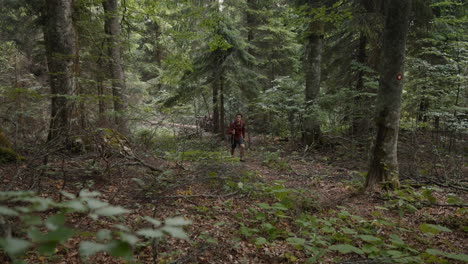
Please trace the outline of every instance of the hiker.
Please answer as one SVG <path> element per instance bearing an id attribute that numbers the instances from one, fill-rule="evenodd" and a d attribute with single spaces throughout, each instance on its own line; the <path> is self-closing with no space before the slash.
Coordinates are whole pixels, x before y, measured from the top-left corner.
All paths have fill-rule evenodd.
<path id="1" fill-rule="evenodd" d="M 231 123 L 229 129 L 229 133 L 231 136 L 231 155 L 234 156 L 234 152 L 237 145 L 239 145 L 240 149 L 240 161 L 243 162 L 246 160 L 244 159 L 245 145 L 244 141 L 245 135 L 245 124 L 243 120 L 242 122 L 242 114 L 238 113 L 237 112 L 235 120 Z"/>

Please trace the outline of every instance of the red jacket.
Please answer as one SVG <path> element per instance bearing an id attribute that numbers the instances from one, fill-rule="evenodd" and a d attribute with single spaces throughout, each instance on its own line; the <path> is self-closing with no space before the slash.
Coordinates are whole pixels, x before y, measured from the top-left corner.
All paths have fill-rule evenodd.
<path id="1" fill-rule="evenodd" d="M 244 138 L 245 138 L 245 131 L 246 131 L 245 127 L 247 126 L 245 124 L 241 119 L 239 123 L 236 119 L 235 121 L 230 124 L 229 130 L 229 134 L 231 134 L 232 136 L 233 131 L 235 132 L 234 137 L 235 140 L 239 140 L 241 136 Z"/>

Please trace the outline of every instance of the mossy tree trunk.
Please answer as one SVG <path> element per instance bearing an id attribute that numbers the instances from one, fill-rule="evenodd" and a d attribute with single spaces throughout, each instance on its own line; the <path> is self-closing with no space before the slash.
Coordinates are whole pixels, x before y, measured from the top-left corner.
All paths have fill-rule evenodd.
<path id="1" fill-rule="evenodd" d="M 321 65 L 323 45 L 323 34 L 312 28 L 309 33 L 308 40 L 306 47 L 306 54 L 304 63 L 305 77 L 305 109 L 304 132 L 303 139 L 304 143 L 308 145 L 319 142 L 321 134 L 319 121 L 315 110 L 317 105 L 317 101 L 319 97 L 321 77 Z"/>
<path id="2" fill-rule="evenodd" d="M 117 0 L 105 0 L 102 2 L 105 13 L 105 20 L 104 27 L 107 40 L 110 74 L 111 72 L 112 86 L 112 90 L 115 115 L 115 122 L 117 127 L 120 132 L 125 134 L 127 129 L 125 119 L 123 116 L 126 108 L 125 102 L 125 97 L 126 87 L 124 73 L 122 65 L 120 33 L 121 32 L 119 18 L 118 5 Z"/>
<path id="3" fill-rule="evenodd" d="M 380 66 L 380 80 L 377 98 L 376 117 L 375 121 L 377 128 L 377 133 L 372 150 L 371 155 L 370 165 L 365 185 L 367 190 L 372 190 L 378 183 L 383 183 L 385 188 L 393 188 L 398 186 L 398 171 L 397 148 L 398 135 L 401 106 L 402 82 L 404 67 L 405 49 L 411 0 L 386 0 L 385 5 L 385 23 L 383 39 L 383 45 Z"/>
<path id="4" fill-rule="evenodd" d="M 215 71 L 213 75 L 212 90 L 212 98 L 213 118 L 213 133 L 215 134 L 219 133 L 219 126 L 220 128 L 219 119 L 219 77 L 216 71 Z"/>
<path id="5" fill-rule="evenodd" d="M 50 82 L 52 99 L 51 102 L 51 119 L 48 140 L 50 141 L 60 139 L 68 141 L 69 137 L 71 123 L 72 103 L 70 98 L 74 89 L 73 67 L 75 52 L 75 33 L 72 20 L 73 6 L 72 0 L 47 0 L 45 3 L 45 11 L 44 16 L 46 21 L 44 27 L 44 34 L 47 60 Z"/>

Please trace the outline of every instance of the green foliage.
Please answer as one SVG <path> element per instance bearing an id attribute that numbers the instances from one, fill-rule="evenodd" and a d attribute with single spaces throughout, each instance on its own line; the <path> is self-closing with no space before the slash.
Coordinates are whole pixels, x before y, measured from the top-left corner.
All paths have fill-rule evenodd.
<path id="1" fill-rule="evenodd" d="M 22 159 L 23 158 L 19 155 L 13 150 L 9 148 L 0 147 L 0 164 L 17 161 Z"/>
<path id="2" fill-rule="evenodd" d="M 275 136 L 296 138 L 300 136 L 301 127 L 300 129 L 301 116 L 303 113 L 303 102 L 304 104 L 303 91 L 304 87 L 300 80 L 288 76 L 277 78 L 272 82 L 274 86 L 261 92 L 249 107 L 252 130 L 268 134 Z M 267 124 L 261 119 L 268 119 Z"/>
<path id="3" fill-rule="evenodd" d="M 273 152 L 265 152 L 264 157 L 265 155 L 265 157 L 262 163 L 263 164 L 271 168 L 273 168 L 282 171 L 286 171 L 291 170 L 290 166 L 288 163 L 288 161 L 281 157 L 281 151 L 277 150 L 279 151 Z"/>
<path id="4" fill-rule="evenodd" d="M 79 249 L 80 254 L 83 258 L 87 258 L 103 250 L 112 256 L 130 260 L 133 255 L 133 250 L 141 240 L 162 239 L 167 235 L 181 239 L 189 239 L 183 228 L 192 222 L 182 217 L 167 218 L 161 221 L 148 217 L 143 217 L 149 227 L 133 231 L 122 222 L 123 218 L 118 217 L 131 211 L 119 206 L 114 206 L 104 201 L 98 199 L 99 193 L 95 191 L 82 190 L 78 197 L 72 194 L 64 192 L 62 194 L 69 199 L 62 202 L 55 202 L 48 198 L 42 198 L 31 192 L 0 192 L 0 202 L 5 205 L 0 207 L 0 219 L 4 225 L 19 220 L 12 228 L 19 229 L 26 234 L 17 238 L 7 234 L 0 238 L 0 247 L 14 260 L 19 263 L 23 255 L 28 251 L 32 251 L 44 256 L 52 256 L 58 247 L 73 237 L 79 235 L 93 236 L 97 242 L 89 241 L 81 241 Z M 94 220 L 106 217 L 117 221 L 112 230 L 102 229 L 95 233 L 88 230 L 83 230 L 67 227 L 67 219 L 72 216 L 76 217 L 77 215 L 89 217 Z M 50 212 L 55 212 L 44 218 L 44 212 Z"/>
<path id="5" fill-rule="evenodd" d="M 430 235 L 437 234 L 441 232 L 451 232 L 451 230 L 445 227 L 438 225 L 423 223 L 425 224 L 423 224 L 419 226 L 419 230 L 426 234 Z"/>
<path id="6" fill-rule="evenodd" d="M 258 247 L 268 246 L 279 240 L 284 240 L 295 249 L 303 252 L 308 257 L 307 261 L 311 263 L 318 263 L 326 254 L 359 255 L 381 263 L 423 263 L 429 261 L 436 263 L 450 263 L 450 260 L 465 260 L 467 255 L 444 252 L 430 248 L 423 252 L 415 249 L 413 245 L 414 241 L 402 238 L 409 237 L 426 240 L 425 236 L 432 236 L 444 232 L 452 232 L 447 228 L 440 225 L 425 223 L 420 225 L 418 234 L 397 222 L 390 222 L 381 212 L 394 208 L 395 203 L 390 203 L 384 207 L 378 207 L 378 211 L 374 211 L 371 218 L 365 218 L 351 213 L 342 207 L 337 211 L 331 210 L 323 217 L 318 217 L 306 210 L 297 207 L 304 195 L 295 196 L 297 191 L 285 188 L 281 181 L 274 184 L 255 184 L 255 188 L 248 188 L 252 183 L 246 181 L 238 186 L 243 190 L 250 191 L 254 190 L 273 199 L 277 202 L 265 203 L 258 203 L 251 207 L 246 209 L 246 214 L 237 216 L 240 222 L 239 234 L 244 238 L 250 241 Z M 424 204 L 434 202 L 433 189 L 423 189 L 419 191 L 406 188 L 392 194 L 398 197 L 397 201 L 402 200 L 409 204 L 416 203 Z M 403 203 L 402 207 L 408 208 Z"/>
<path id="7" fill-rule="evenodd" d="M 424 187 L 419 190 L 415 189 L 410 186 L 402 186 L 402 188 L 393 192 L 389 192 L 384 194 L 384 198 L 389 200 L 386 203 L 386 207 L 397 210 L 402 217 L 406 212 L 412 213 L 417 211 L 418 209 L 427 204 L 432 204 L 436 203 L 436 198 L 432 194 L 434 189 L 430 187 Z"/>
<path id="8" fill-rule="evenodd" d="M 195 150 L 191 150 L 189 151 L 181 152 L 173 153 L 175 152 L 169 153 L 168 152 L 168 157 L 169 157 L 175 160 L 186 161 L 194 161 L 207 163 L 218 162 L 232 162 L 236 159 L 234 159 L 225 151 L 211 151 Z"/>

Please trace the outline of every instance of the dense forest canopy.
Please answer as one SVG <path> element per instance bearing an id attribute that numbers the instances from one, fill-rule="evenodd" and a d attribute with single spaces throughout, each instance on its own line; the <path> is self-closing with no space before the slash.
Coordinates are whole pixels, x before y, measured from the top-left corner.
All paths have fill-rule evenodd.
<path id="1" fill-rule="evenodd" d="M 91 263 L 259 263 L 468 263 L 466 252 L 468 169 L 468 32 L 467 1 L 460 0 L 145 0 L 0 0 L 0 183 L 0 263 L 59 263 L 59 259 L 91 259 Z M 200 215 L 224 215 L 217 209 L 226 206 L 229 217 L 221 221 L 207 220 Z M 233 236 L 215 238 L 215 228 Z M 122 216 L 130 214 L 141 219 L 131 223 Z M 220 253 L 208 257 L 203 246 Z M 341 194 L 349 194 L 342 202 L 332 198 Z M 94 223 L 77 221 L 87 215 Z M 204 218 L 213 229 L 201 226 Z M 441 208 L 439 215 L 427 208 Z M 429 236 L 437 242 L 423 242 Z M 239 134 L 237 124 L 246 130 Z M 419 215 L 413 222 L 409 214 Z M 360 208 L 359 199 L 367 201 Z"/>

